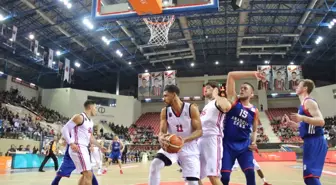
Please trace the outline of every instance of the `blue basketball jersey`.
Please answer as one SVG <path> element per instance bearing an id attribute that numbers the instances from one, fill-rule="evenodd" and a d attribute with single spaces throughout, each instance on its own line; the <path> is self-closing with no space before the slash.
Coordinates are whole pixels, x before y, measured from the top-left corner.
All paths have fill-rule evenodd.
<path id="1" fill-rule="evenodd" d="M 250 135 L 252 130 L 255 113 L 257 110 L 255 106 L 248 108 L 249 107 L 244 107 L 240 101 L 241 100 L 237 100 L 235 104 L 233 104 L 231 109 L 227 112 L 224 124 L 224 141 L 235 142 L 251 141 L 250 140 Z"/>
<path id="2" fill-rule="evenodd" d="M 112 152 L 120 152 L 121 148 L 121 145 L 119 141 L 113 141 L 112 144 Z"/>
<path id="3" fill-rule="evenodd" d="M 320 136 L 324 135 L 324 131 L 323 127 L 317 126 L 312 125 L 302 121 L 300 124 L 299 129 L 300 137 L 303 138 L 314 136 Z M 310 98 L 306 98 L 300 106 L 298 112 L 298 114 L 309 117 L 312 117 L 308 111 L 309 110 L 305 109 L 304 104 L 306 100 L 310 99 L 314 101 L 315 101 L 314 99 Z"/>

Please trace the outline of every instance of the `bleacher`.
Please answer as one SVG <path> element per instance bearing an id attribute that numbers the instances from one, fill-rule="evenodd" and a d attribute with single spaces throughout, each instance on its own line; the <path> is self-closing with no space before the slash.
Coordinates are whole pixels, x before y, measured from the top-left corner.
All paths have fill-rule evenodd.
<path id="1" fill-rule="evenodd" d="M 265 111 L 270 121 L 273 128 L 274 133 L 278 136 L 282 143 L 283 142 L 288 143 L 292 143 L 303 142 L 301 138 L 298 135 L 298 130 L 289 126 L 282 122 L 282 118 L 285 114 L 289 115 L 298 111 L 298 109 L 296 108 L 273 108 Z"/>

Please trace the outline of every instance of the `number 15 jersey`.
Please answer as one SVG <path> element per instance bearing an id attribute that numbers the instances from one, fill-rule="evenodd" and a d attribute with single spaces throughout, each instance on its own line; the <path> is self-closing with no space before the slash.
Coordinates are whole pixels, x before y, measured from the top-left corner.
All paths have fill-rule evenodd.
<path id="1" fill-rule="evenodd" d="M 192 133 L 193 132 L 191 116 L 191 104 L 186 102 L 183 102 L 182 106 L 181 113 L 178 113 L 174 112 L 171 106 L 166 107 L 166 118 L 168 126 L 168 133 L 173 134 L 174 134 L 183 138 L 189 137 Z M 183 147 L 180 152 L 180 155 L 200 154 L 199 153 L 196 140 L 183 144 L 185 145 Z"/>
<path id="2" fill-rule="evenodd" d="M 224 144 L 229 145 L 231 148 L 236 149 L 241 149 L 249 145 L 250 143 L 250 135 L 252 131 L 254 121 L 257 109 L 256 110 L 255 106 L 251 107 L 244 107 L 240 101 L 241 100 L 237 100 L 232 106 L 232 108 L 227 112 L 225 120 L 224 129 Z"/>

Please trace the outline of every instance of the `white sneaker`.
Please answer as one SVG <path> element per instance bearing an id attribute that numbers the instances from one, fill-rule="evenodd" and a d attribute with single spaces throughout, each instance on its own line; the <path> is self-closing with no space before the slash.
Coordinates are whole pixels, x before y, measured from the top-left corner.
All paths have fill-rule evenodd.
<path id="1" fill-rule="evenodd" d="M 97 175 L 102 175 L 102 173 L 101 169 L 98 169 Z"/>

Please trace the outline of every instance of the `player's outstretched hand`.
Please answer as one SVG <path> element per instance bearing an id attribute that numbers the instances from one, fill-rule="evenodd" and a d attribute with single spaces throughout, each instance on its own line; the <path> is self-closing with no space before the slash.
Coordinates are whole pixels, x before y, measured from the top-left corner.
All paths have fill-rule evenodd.
<path id="1" fill-rule="evenodd" d="M 258 149 L 256 144 L 255 143 L 251 143 L 251 145 L 249 147 L 250 150 L 253 151 L 257 151 L 257 149 Z"/>
<path id="2" fill-rule="evenodd" d="M 297 113 L 293 113 L 290 115 L 290 119 L 297 123 L 302 121 L 302 116 Z"/>
<path id="3" fill-rule="evenodd" d="M 262 75 L 264 74 L 260 72 L 256 72 L 255 75 L 256 78 L 262 80 L 266 78 L 266 76 Z"/>
<path id="4" fill-rule="evenodd" d="M 105 147 L 101 147 L 100 149 L 103 153 L 107 152 L 107 149 Z"/>
<path id="5" fill-rule="evenodd" d="M 79 151 L 79 148 L 76 144 L 72 143 L 71 142 L 70 147 L 72 150 L 72 151 L 77 152 Z"/>

